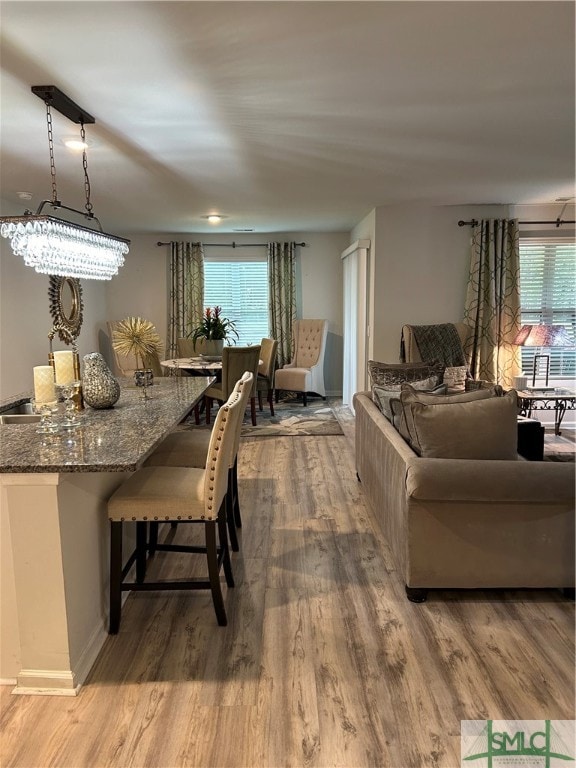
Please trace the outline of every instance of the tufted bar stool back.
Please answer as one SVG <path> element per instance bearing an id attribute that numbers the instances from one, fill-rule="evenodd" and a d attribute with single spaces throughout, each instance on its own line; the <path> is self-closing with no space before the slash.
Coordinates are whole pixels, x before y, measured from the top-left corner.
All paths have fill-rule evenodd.
<path id="1" fill-rule="evenodd" d="M 204 467 L 145 466 L 133 473 L 116 491 L 108 501 L 108 515 L 111 525 L 110 575 L 110 614 L 109 633 L 114 634 L 119 631 L 122 591 L 176 590 L 187 589 L 210 589 L 218 622 L 222 627 L 227 621 L 220 583 L 220 569 L 223 567 L 228 586 L 233 588 L 234 584 L 228 548 L 225 507 L 231 453 L 234 447 L 236 422 L 242 406 L 242 398 L 238 392 L 233 392 L 227 402 L 219 409 L 211 434 Z M 195 523 L 204 525 L 205 543 L 201 546 L 170 543 L 155 543 L 153 551 L 184 552 L 204 555 L 207 561 L 208 577 L 199 579 L 150 581 L 145 580 L 151 549 L 147 534 L 147 525 L 160 522 Z M 136 523 L 136 546 L 125 562 L 122 553 L 123 523 Z M 135 581 L 126 581 L 135 564 Z"/>
<path id="2" fill-rule="evenodd" d="M 204 429 L 189 428 L 172 432 L 158 447 L 145 462 L 145 466 L 205 467 L 212 433 Z M 228 458 L 228 480 L 226 504 L 226 516 L 231 547 L 235 551 L 239 550 L 238 538 L 235 529 L 241 527 L 241 517 L 238 497 L 237 460 L 244 414 L 252 390 L 253 374 L 246 370 L 234 386 L 233 392 L 240 395 L 240 407 L 235 411 L 233 432 L 234 437 L 230 444 L 230 452 Z M 152 523 L 150 533 L 152 538 L 157 536 L 157 524 Z"/>

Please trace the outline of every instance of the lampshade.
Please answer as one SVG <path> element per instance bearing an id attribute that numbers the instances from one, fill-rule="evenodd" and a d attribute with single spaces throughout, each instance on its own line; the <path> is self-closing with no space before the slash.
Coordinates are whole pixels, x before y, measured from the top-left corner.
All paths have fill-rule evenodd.
<path id="1" fill-rule="evenodd" d="M 103 233 L 99 220 L 93 214 L 90 199 L 90 181 L 88 175 L 86 149 L 83 153 L 84 185 L 86 198 L 85 211 L 79 211 L 64 205 L 58 200 L 54 159 L 54 144 L 52 132 L 51 105 L 81 127 L 81 139 L 86 147 L 84 123 L 94 123 L 95 119 L 54 86 L 33 86 L 31 90 L 44 100 L 46 106 L 52 187 L 52 201 L 44 200 L 34 215 L 30 210 L 21 216 L 0 216 L 0 235 L 9 239 L 14 254 L 22 257 L 26 265 L 32 267 L 39 273 L 66 277 L 107 280 L 117 274 L 129 250 L 130 240 Z M 50 205 L 54 211 L 64 209 L 83 217 L 98 230 L 50 215 L 41 214 L 45 205 Z"/>
<path id="2" fill-rule="evenodd" d="M 565 327 L 557 325 L 547 325 L 543 324 L 533 325 L 526 324 L 521 327 L 513 343 L 519 346 L 550 347 L 573 346 L 573 343 Z"/>

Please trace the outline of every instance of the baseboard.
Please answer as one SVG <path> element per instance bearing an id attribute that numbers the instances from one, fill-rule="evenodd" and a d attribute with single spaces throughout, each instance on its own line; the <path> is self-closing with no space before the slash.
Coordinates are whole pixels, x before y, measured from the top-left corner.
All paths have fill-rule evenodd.
<path id="1" fill-rule="evenodd" d="M 74 675 L 70 670 L 48 670 L 22 669 L 17 677 L 17 685 L 11 693 L 17 695 L 41 695 L 74 696 L 78 695 L 80 685 L 75 684 Z"/>
<path id="2" fill-rule="evenodd" d="M 106 630 L 102 627 L 98 627 L 94 632 L 76 664 L 74 670 L 50 670 L 22 669 L 15 680 L 16 686 L 12 693 L 18 695 L 36 695 L 77 696 L 98 656 L 108 636 Z"/>

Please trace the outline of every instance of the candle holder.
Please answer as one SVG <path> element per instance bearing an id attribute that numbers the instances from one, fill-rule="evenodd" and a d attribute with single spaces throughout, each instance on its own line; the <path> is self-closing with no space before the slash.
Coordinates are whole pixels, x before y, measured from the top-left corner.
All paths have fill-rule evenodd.
<path id="1" fill-rule="evenodd" d="M 57 402 L 39 402 L 33 398 L 31 402 L 34 412 L 40 414 L 41 418 L 39 425 L 36 430 L 37 433 L 42 434 L 53 434 L 59 431 L 60 427 L 53 420 L 53 415 L 57 410 Z"/>
<path id="2" fill-rule="evenodd" d="M 66 384 L 57 385 L 60 392 L 64 400 L 65 408 L 65 415 L 59 426 L 65 429 L 73 429 L 80 426 L 81 422 L 77 415 L 76 404 L 74 400 L 74 395 L 78 386 L 81 383 L 78 381 L 73 381 Z"/>
<path id="3" fill-rule="evenodd" d="M 141 389 L 142 394 L 142 398 L 145 400 L 149 399 L 149 396 L 147 392 L 148 388 L 152 385 L 153 381 L 153 371 L 150 369 L 137 369 L 134 373 L 134 380 L 137 387 Z"/>

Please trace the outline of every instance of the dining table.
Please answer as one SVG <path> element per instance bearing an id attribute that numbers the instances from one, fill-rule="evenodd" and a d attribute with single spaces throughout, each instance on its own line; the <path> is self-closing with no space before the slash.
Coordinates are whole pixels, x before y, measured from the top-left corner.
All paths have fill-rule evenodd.
<path id="1" fill-rule="evenodd" d="M 197 356 L 199 357 L 176 358 L 160 361 L 161 366 L 168 369 L 170 373 L 178 373 L 179 371 L 194 372 L 201 375 L 207 374 L 215 375 L 222 370 L 222 360 L 221 356 L 215 357 L 207 357 Z"/>

